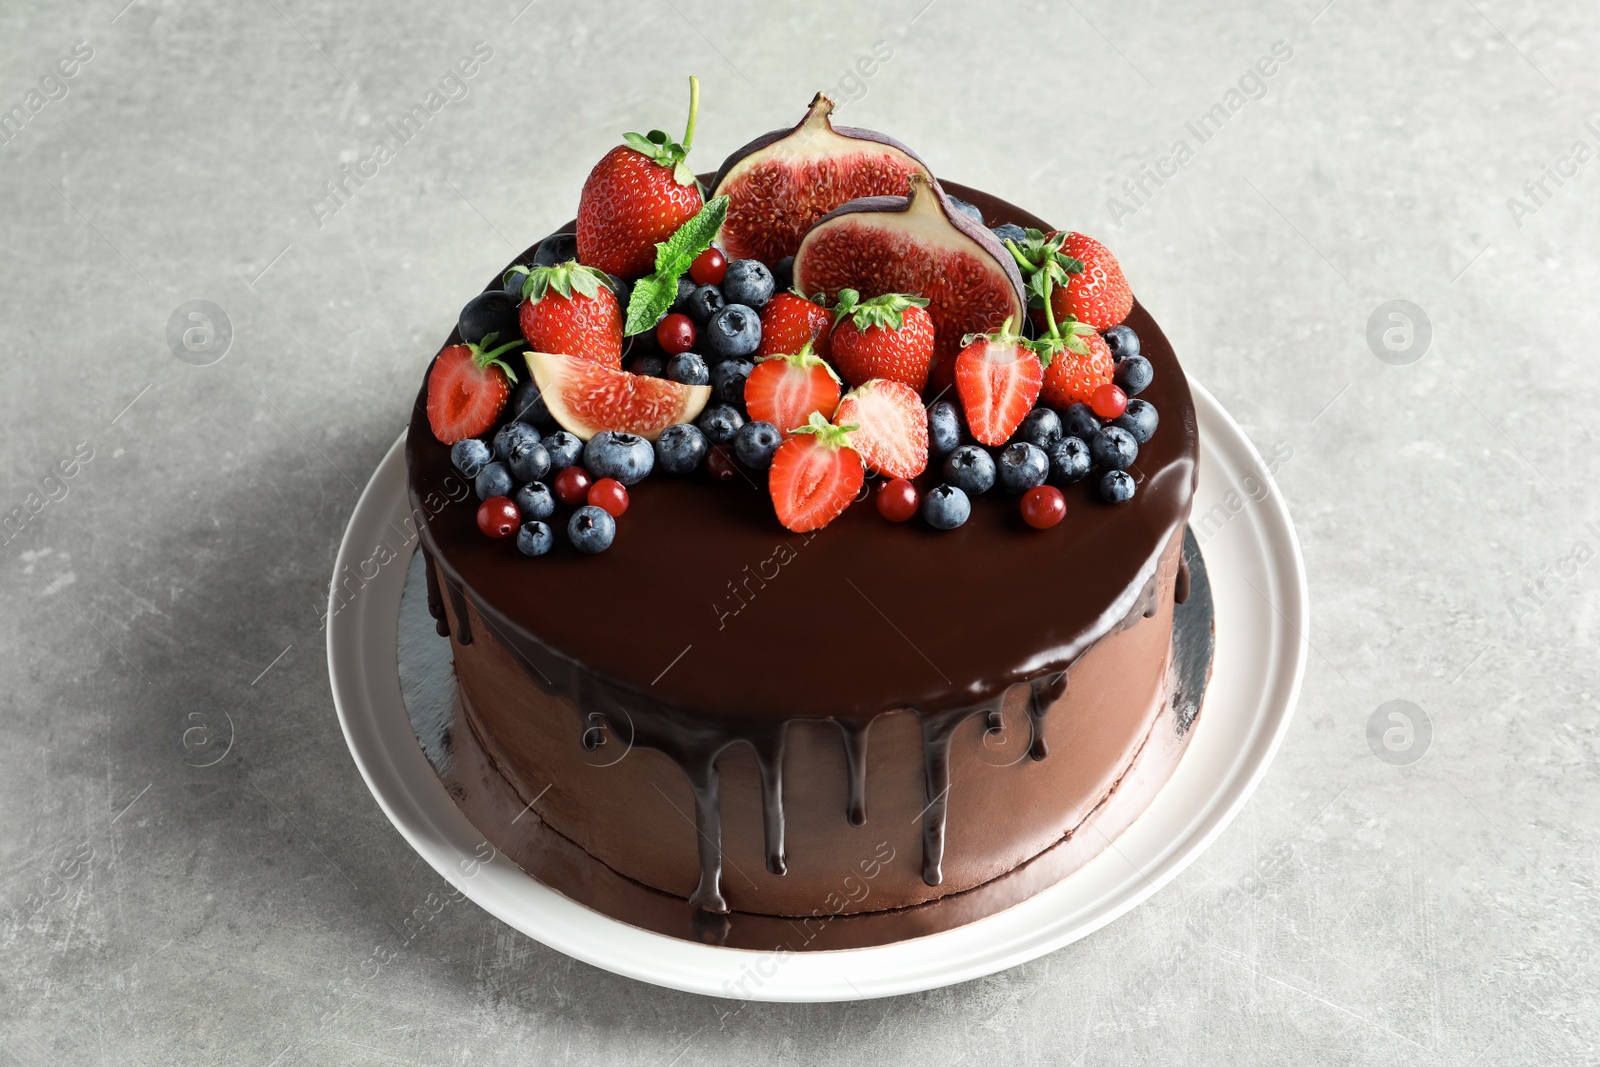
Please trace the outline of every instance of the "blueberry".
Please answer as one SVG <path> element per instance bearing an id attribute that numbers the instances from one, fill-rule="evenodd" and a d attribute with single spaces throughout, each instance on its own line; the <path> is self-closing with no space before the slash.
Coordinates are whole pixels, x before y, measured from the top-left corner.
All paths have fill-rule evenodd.
<path id="1" fill-rule="evenodd" d="M 692 352 L 684 352 L 673 356 L 666 366 L 666 376 L 669 380 L 687 385 L 710 385 L 711 376 L 704 360 L 700 355 Z"/>
<path id="2" fill-rule="evenodd" d="M 1087 441 L 1100 429 L 1101 423 L 1086 403 L 1077 403 L 1070 406 L 1061 413 L 1061 418 L 1063 434 Z"/>
<path id="3" fill-rule="evenodd" d="M 575 435 L 565 430 L 559 430 L 543 438 L 542 443 L 549 454 L 552 473 L 577 464 L 584 443 Z"/>
<path id="4" fill-rule="evenodd" d="M 1049 462 L 1045 450 L 1031 443 L 1019 441 L 1005 447 L 1001 452 L 998 463 L 998 480 L 1003 488 L 1010 493 L 1019 494 L 1044 483 L 1049 471 Z"/>
<path id="5" fill-rule="evenodd" d="M 771 271 L 760 260 L 742 259 L 729 262 L 720 287 L 728 303 L 741 304 L 756 310 L 761 309 L 775 293 L 775 280 Z"/>
<path id="6" fill-rule="evenodd" d="M 475 478 L 484 466 L 491 462 L 493 455 L 488 445 L 479 438 L 466 438 L 452 445 L 450 453 L 451 463 L 459 473 L 468 478 Z"/>
<path id="7" fill-rule="evenodd" d="M 695 289 L 690 295 L 685 305 L 685 311 L 699 328 L 703 328 L 711 316 L 726 306 L 726 301 L 719 288 L 712 285 L 702 285 Z"/>
<path id="8" fill-rule="evenodd" d="M 729 403 L 709 404 L 698 421 L 698 426 L 712 444 L 725 444 L 733 440 L 739 429 L 744 423 L 744 416 Z"/>
<path id="9" fill-rule="evenodd" d="M 474 479 L 476 493 L 480 500 L 501 496 L 509 496 L 514 487 L 514 480 L 509 470 L 504 463 L 496 461 L 483 466 Z"/>
<path id="10" fill-rule="evenodd" d="M 519 303 L 522 299 L 523 287 L 528 275 L 528 268 L 520 265 L 516 265 L 506 271 L 503 277 L 503 287 L 504 291 L 516 297 Z"/>
<path id="11" fill-rule="evenodd" d="M 615 275 L 608 274 L 607 276 L 610 281 L 610 286 L 616 298 L 624 320 L 626 319 L 628 306 L 633 288 L 633 283 L 625 280 Z"/>
<path id="12" fill-rule="evenodd" d="M 965 214 L 981 225 L 984 221 L 981 210 L 975 205 L 953 196 L 946 196 L 950 206 Z"/>
<path id="13" fill-rule="evenodd" d="M 595 554 L 605 551 L 613 542 L 616 530 L 615 520 L 609 513 L 594 505 L 584 505 L 575 510 L 568 523 L 568 536 L 575 548 L 586 554 Z"/>
<path id="14" fill-rule="evenodd" d="M 1039 407 L 1031 411 L 1021 424 L 1014 436 L 1015 440 L 1030 443 L 1048 452 L 1052 446 L 1062 438 L 1064 433 L 1060 417 L 1051 408 Z"/>
<path id="15" fill-rule="evenodd" d="M 482 344 L 489 335 L 494 335 L 494 340 L 487 347 L 496 347 L 511 341 L 520 341 L 522 337 L 519 318 L 519 299 L 502 290 L 488 290 L 472 298 L 463 308 L 460 314 L 458 326 L 463 343 Z"/>
<path id="16" fill-rule="evenodd" d="M 643 376 L 661 378 L 666 377 L 666 360 L 661 355 L 653 353 L 646 353 L 634 358 L 628 367 L 632 374 Z"/>
<path id="17" fill-rule="evenodd" d="M 710 368 L 710 378 L 715 399 L 742 409 L 744 402 L 744 387 L 749 375 L 754 368 L 754 363 L 744 357 L 720 361 Z"/>
<path id="18" fill-rule="evenodd" d="M 1126 357 L 1118 364 L 1114 373 L 1114 381 L 1130 397 L 1135 396 L 1149 386 L 1153 378 L 1153 368 L 1147 359 L 1141 356 L 1135 355 Z"/>
<path id="19" fill-rule="evenodd" d="M 543 400 L 537 385 L 530 377 L 518 386 L 507 414 L 510 419 L 530 424 L 542 430 L 549 430 L 555 428 L 557 424 Z"/>
<path id="20" fill-rule="evenodd" d="M 677 284 L 678 288 L 677 295 L 669 310 L 671 312 L 688 314 L 688 302 L 698 287 L 687 274 L 679 277 Z"/>
<path id="21" fill-rule="evenodd" d="M 743 304 L 729 304 L 707 319 L 702 335 L 702 345 L 713 360 L 751 356 L 760 346 L 761 334 L 760 318 L 755 311 Z"/>
<path id="22" fill-rule="evenodd" d="M 1110 470 L 1105 473 L 1099 484 L 1099 492 L 1102 498 L 1111 503 L 1122 503 L 1132 498 L 1135 492 L 1134 479 L 1124 470 Z"/>
<path id="23" fill-rule="evenodd" d="M 932 489 L 924 498 L 921 511 L 926 522 L 938 529 L 949 530 L 961 526 L 970 516 L 971 504 L 967 494 L 959 487 L 942 484 Z"/>
<path id="24" fill-rule="evenodd" d="M 1097 432 L 1089 441 L 1090 452 L 1095 466 L 1107 470 L 1120 470 L 1132 465 L 1137 458 L 1138 444 L 1132 435 L 1126 430 L 1116 426 L 1108 426 Z"/>
<path id="25" fill-rule="evenodd" d="M 557 233 L 549 236 L 540 242 L 530 264 L 535 267 L 552 266 L 579 258 L 576 233 Z"/>
<path id="26" fill-rule="evenodd" d="M 502 426 L 493 439 L 494 457 L 507 462 L 517 447 L 540 443 L 542 434 L 530 424 L 519 421 L 511 421 Z"/>
<path id="27" fill-rule="evenodd" d="M 987 451 L 975 445 L 960 445 L 945 458 L 943 469 L 945 479 L 964 493 L 976 496 L 987 492 L 995 483 L 996 473 L 994 461 Z"/>
<path id="28" fill-rule="evenodd" d="M 693 424 L 682 423 L 669 426 L 662 432 L 655 444 L 656 462 L 663 470 L 672 474 L 688 474 L 697 469 L 705 459 L 709 445 L 702 431 Z"/>
<path id="29" fill-rule="evenodd" d="M 520 482 L 536 482 L 550 474 L 551 462 L 549 453 L 542 443 L 535 441 L 516 445 L 506 462 L 514 478 Z"/>
<path id="30" fill-rule="evenodd" d="M 943 400 L 935 403 L 927 411 L 930 454 L 936 456 L 951 452 L 961 443 L 962 431 L 962 420 L 958 407 L 951 401 Z"/>
<path id="31" fill-rule="evenodd" d="M 551 527 L 542 520 L 525 521 L 519 529 L 516 538 L 516 546 L 522 554 L 532 557 L 542 556 L 550 551 L 554 543 L 554 536 Z"/>
<path id="32" fill-rule="evenodd" d="M 1020 246 L 1026 239 L 1025 228 L 1009 223 L 991 228 L 991 232 L 1003 245 L 1007 240 L 1015 242 Z"/>
<path id="33" fill-rule="evenodd" d="M 1048 480 L 1052 485 L 1061 486 L 1073 484 L 1082 480 L 1090 473 L 1092 462 L 1089 446 L 1078 437 L 1064 437 L 1047 450 L 1050 461 Z"/>
<path id="34" fill-rule="evenodd" d="M 1117 325 L 1104 332 L 1102 336 L 1111 352 L 1115 362 L 1140 355 L 1140 341 L 1137 334 L 1127 325 Z"/>
<path id="35" fill-rule="evenodd" d="M 772 266 L 775 292 L 789 291 L 793 285 L 793 270 L 794 256 L 789 256 L 781 259 Z"/>
<path id="36" fill-rule="evenodd" d="M 1128 401 L 1126 409 L 1123 415 L 1114 420 L 1113 425 L 1128 431 L 1139 445 L 1145 445 L 1153 436 L 1158 426 L 1158 414 L 1156 408 L 1147 401 L 1133 399 Z"/>
<path id="37" fill-rule="evenodd" d="M 555 499 L 549 487 L 543 481 L 531 481 L 515 489 L 512 498 L 524 520 L 549 518 L 555 510 Z"/>
<path id="38" fill-rule="evenodd" d="M 752 469 L 765 469 L 770 467 L 774 455 L 782 441 L 782 434 L 773 424 L 763 421 L 750 421 L 740 427 L 734 438 L 735 451 L 740 461 Z"/>
<path id="39" fill-rule="evenodd" d="M 627 486 L 635 485 L 651 473 L 654 465 L 654 452 L 650 442 L 635 434 L 613 431 L 600 431 L 588 442 L 583 451 L 584 466 L 596 479 L 610 477 Z"/>

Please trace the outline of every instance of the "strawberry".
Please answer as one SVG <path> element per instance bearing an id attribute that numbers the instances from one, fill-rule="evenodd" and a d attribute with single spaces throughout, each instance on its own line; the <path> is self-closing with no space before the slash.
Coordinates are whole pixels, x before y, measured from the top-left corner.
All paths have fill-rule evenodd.
<path id="1" fill-rule="evenodd" d="M 1112 381 L 1115 365 L 1109 348 L 1099 334 L 1083 324 L 1070 323 L 1070 336 L 1060 342 L 1060 348 L 1053 353 L 1045 371 L 1041 395 L 1045 403 L 1054 408 L 1064 408 L 1075 403 L 1088 403 L 1097 388 Z"/>
<path id="2" fill-rule="evenodd" d="M 856 498 L 865 481 L 861 455 L 850 445 L 854 427 L 832 426 L 819 414 L 813 413 L 808 423 L 780 446 L 774 456 L 769 473 L 769 488 L 780 523 L 793 532 L 806 532 L 826 526 Z"/>
<path id="3" fill-rule="evenodd" d="M 890 293 L 861 302 L 858 291 L 844 288 L 839 294 L 830 341 L 833 362 L 848 383 L 855 387 L 873 379 L 886 379 L 901 382 L 919 393 L 926 385 L 933 358 L 934 328 L 924 297 Z"/>
<path id="4" fill-rule="evenodd" d="M 750 419 L 771 423 L 787 436 L 808 423 L 813 412 L 830 417 L 839 404 L 841 389 L 839 378 L 830 365 L 814 353 L 810 342 L 806 340 L 795 354 L 763 356 L 747 378 L 744 389 L 744 400 Z"/>
<path id="5" fill-rule="evenodd" d="M 757 356 L 779 355 L 798 352 L 803 344 L 810 342 L 817 354 L 824 359 L 831 358 L 830 331 L 833 315 L 822 305 L 821 298 L 814 302 L 792 291 L 774 295 L 760 313 L 762 334 Z"/>
<path id="6" fill-rule="evenodd" d="M 1006 242 L 1027 280 L 1032 320 L 1041 331 L 1048 331 L 1051 320 L 1075 319 L 1103 332 L 1122 322 L 1132 309 L 1133 296 L 1119 264 L 1105 247 L 1092 238 L 1073 232 L 1045 234 L 1030 228 L 1021 242 Z M 1047 308 L 1043 294 L 1048 289 L 1052 293 Z"/>
<path id="7" fill-rule="evenodd" d="M 492 429 L 508 400 L 516 375 L 500 357 L 507 351 L 524 345 L 522 337 L 490 349 L 498 335 L 490 332 L 480 344 L 461 344 L 448 346 L 439 353 L 428 375 L 426 407 L 431 430 L 441 443 L 451 445 L 464 439 L 484 435 Z"/>
<path id="8" fill-rule="evenodd" d="M 1045 376 L 1044 361 L 1051 359 L 1050 345 L 1041 353 L 1011 329 L 1012 321 L 1008 319 L 998 333 L 965 337 L 966 345 L 955 360 L 954 373 L 956 387 L 972 436 L 983 445 L 998 446 L 1004 444 L 1022 422 L 1038 399 Z"/>
<path id="9" fill-rule="evenodd" d="M 621 364 L 623 318 L 609 279 L 598 270 L 570 261 L 551 267 L 536 267 L 529 271 L 523 285 L 524 302 L 519 311 L 522 332 L 532 350 L 576 356 L 614 368 Z"/>
<path id="10" fill-rule="evenodd" d="M 842 397 L 834 416 L 835 425 L 856 425 L 851 442 L 869 468 L 890 478 L 912 478 L 926 469 L 928 458 L 928 435 L 927 412 L 915 390 L 901 382 L 875 378 L 864 383 Z"/>
<path id="11" fill-rule="evenodd" d="M 654 271 L 657 242 L 664 242 L 703 207 L 703 196 L 695 176 L 685 160 L 695 132 L 699 93 L 698 80 L 691 76 L 690 116 L 682 143 L 673 142 L 661 130 L 652 130 L 648 135 L 624 134 L 625 145 L 615 147 L 594 167 L 583 186 L 576 221 L 579 261 L 631 281 Z"/>

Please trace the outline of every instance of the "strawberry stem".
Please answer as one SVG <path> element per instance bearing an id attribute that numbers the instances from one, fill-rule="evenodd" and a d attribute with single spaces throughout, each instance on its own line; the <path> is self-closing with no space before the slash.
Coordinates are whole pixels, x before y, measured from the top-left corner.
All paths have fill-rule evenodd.
<path id="1" fill-rule="evenodd" d="M 690 107 L 686 130 L 682 143 L 683 150 L 686 156 L 691 147 L 696 127 L 699 102 L 699 82 L 696 76 L 690 74 Z"/>

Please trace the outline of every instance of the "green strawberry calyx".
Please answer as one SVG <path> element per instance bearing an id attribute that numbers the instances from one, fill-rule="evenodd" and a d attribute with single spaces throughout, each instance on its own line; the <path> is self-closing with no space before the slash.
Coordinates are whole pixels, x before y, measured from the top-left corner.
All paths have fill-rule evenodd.
<path id="1" fill-rule="evenodd" d="M 814 352 L 812 341 L 807 340 L 798 352 L 791 354 L 774 354 L 757 358 L 757 363 L 775 360 L 781 360 L 796 368 L 803 370 L 821 366 L 836 383 L 843 384 L 839 376 L 832 366 Z"/>
<path id="2" fill-rule="evenodd" d="M 526 342 L 520 337 L 497 347 L 492 347 L 498 336 L 498 332 L 490 332 L 478 343 L 465 343 L 461 346 L 468 350 L 474 366 L 480 370 L 486 370 L 491 366 L 498 367 L 512 383 L 517 383 L 517 376 L 510 366 L 500 357 L 512 349 L 526 346 Z"/>
<path id="3" fill-rule="evenodd" d="M 575 259 L 553 266 L 532 268 L 528 272 L 522 288 L 523 298 L 532 303 L 539 303 L 551 290 L 569 301 L 575 292 L 587 298 L 596 298 L 602 288 L 612 289 L 612 281 L 607 274 L 595 268 L 579 264 Z"/>
<path id="4" fill-rule="evenodd" d="M 699 83 L 697 77 L 690 75 L 690 109 L 685 133 L 681 142 L 672 141 L 664 131 L 657 129 L 643 135 L 633 132 L 625 133 L 623 139 L 627 145 L 654 163 L 672 171 L 676 182 L 685 186 L 695 185 L 697 178 L 686 161 L 695 133 L 699 101 Z"/>
<path id="5" fill-rule="evenodd" d="M 926 308 L 929 303 L 928 299 L 917 295 L 888 293 L 863 301 L 857 289 L 840 289 L 834 310 L 835 326 L 847 318 L 851 319 L 857 330 L 864 331 L 871 327 L 876 326 L 897 331 L 903 327 L 905 311 L 912 307 Z"/>
<path id="6" fill-rule="evenodd" d="M 1054 341 L 1063 339 L 1054 315 L 1051 297 L 1055 288 L 1067 286 L 1071 275 L 1084 273 L 1086 266 L 1084 261 L 1061 250 L 1068 235 L 1064 230 L 1047 237 L 1041 231 L 1030 228 L 1025 230 L 1025 238 L 1021 243 L 1008 239 L 1005 243 L 1026 279 L 1026 290 L 1030 307 L 1040 307 L 1044 310 L 1048 327 L 1047 339 Z M 1077 353 L 1081 350 L 1069 343 L 1066 347 Z"/>
<path id="7" fill-rule="evenodd" d="M 1048 368 L 1053 358 L 1069 342 L 1063 338 L 1046 338 L 1035 341 L 1028 340 L 1013 329 L 1014 318 L 1008 316 L 998 331 L 987 333 L 969 333 L 963 336 L 961 343 L 963 348 L 981 340 L 995 346 L 1019 348 L 1032 353 L 1039 359 L 1043 367 Z"/>
<path id="8" fill-rule="evenodd" d="M 831 423 L 818 412 L 813 411 L 805 425 L 793 429 L 792 433 L 813 435 L 818 446 L 836 450 L 851 447 L 851 436 L 860 426 L 854 423 L 838 426 Z"/>

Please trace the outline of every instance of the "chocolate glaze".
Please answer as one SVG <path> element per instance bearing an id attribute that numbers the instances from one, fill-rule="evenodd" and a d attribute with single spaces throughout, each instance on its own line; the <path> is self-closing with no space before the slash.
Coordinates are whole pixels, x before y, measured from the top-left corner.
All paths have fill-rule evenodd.
<path id="1" fill-rule="evenodd" d="M 614 546 L 600 557 L 582 557 L 562 541 L 540 561 L 522 558 L 509 541 L 481 537 L 468 501 L 432 512 L 419 504 L 450 472 L 448 449 L 431 436 L 420 392 L 407 440 L 409 486 L 425 552 L 448 593 L 458 643 L 473 641 L 466 600 L 537 685 L 577 707 L 584 722 L 630 733 L 633 745 L 663 752 L 682 770 L 694 796 L 701 874 L 690 902 L 707 911 L 724 913 L 718 756 L 734 744 L 750 745 L 760 768 L 768 870 L 786 870 L 781 776 L 786 725 L 793 720 L 832 720 L 842 729 L 851 785 L 844 807 L 851 825 L 865 823 L 865 731 L 874 718 L 892 710 L 911 709 L 921 718 L 927 807 L 922 816 L 923 881 L 940 885 L 949 789 L 949 745 L 956 728 L 972 715 L 996 716 L 1011 685 L 1030 685 L 1031 756 L 1044 759 L 1041 715 L 1065 688 L 1070 666 L 1101 638 L 1154 612 L 1160 555 L 1187 519 L 1194 485 L 1197 432 L 1189 389 L 1168 343 L 1142 306 L 1128 317 L 1156 371 L 1145 396 L 1161 410 L 1163 424 L 1132 470 L 1139 488 L 1134 500 L 1116 507 L 1099 502 L 1089 481 L 1068 489 L 1068 520 L 1052 531 L 1031 532 L 1001 495 L 978 499 L 968 524 L 953 532 L 884 523 L 871 507 L 855 505 L 825 530 L 797 536 L 781 528 L 756 480 L 654 477 L 636 490 Z M 1043 221 L 977 191 L 945 182 L 948 191 L 978 205 L 988 221 L 1049 228 Z M 742 593 L 724 594 L 722 578 L 743 573 Z"/>

